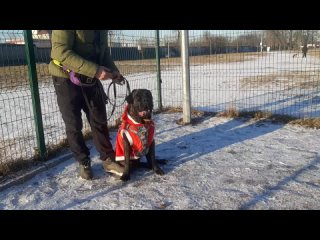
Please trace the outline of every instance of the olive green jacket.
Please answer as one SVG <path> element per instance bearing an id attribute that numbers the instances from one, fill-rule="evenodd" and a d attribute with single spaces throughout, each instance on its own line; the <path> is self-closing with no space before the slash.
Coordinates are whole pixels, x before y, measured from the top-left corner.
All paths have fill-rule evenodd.
<path id="1" fill-rule="evenodd" d="M 118 71 L 118 70 L 110 56 L 109 49 L 107 45 L 107 30 L 99 30 L 100 34 L 100 44 L 94 44 L 94 39 L 95 37 L 94 30 L 52 30 L 52 43 L 51 58 L 59 61 L 62 65 L 75 72 L 93 78 L 95 75 L 99 65 L 109 68 L 113 71 Z M 62 71 L 62 69 L 51 61 L 49 64 L 49 73 L 54 76 L 68 78 L 68 74 Z"/>

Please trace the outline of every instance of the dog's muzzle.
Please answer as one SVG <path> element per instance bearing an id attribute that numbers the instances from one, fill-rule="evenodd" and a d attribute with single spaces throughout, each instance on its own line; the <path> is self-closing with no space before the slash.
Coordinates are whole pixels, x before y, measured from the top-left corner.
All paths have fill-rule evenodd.
<path id="1" fill-rule="evenodd" d="M 138 113 L 141 118 L 142 116 L 142 118 L 146 116 L 147 115 L 147 111 L 142 111 Z"/>
<path id="2" fill-rule="evenodd" d="M 149 110 L 145 111 L 142 111 L 138 112 L 139 116 L 144 119 L 150 119 L 151 117 L 151 111 Z"/>

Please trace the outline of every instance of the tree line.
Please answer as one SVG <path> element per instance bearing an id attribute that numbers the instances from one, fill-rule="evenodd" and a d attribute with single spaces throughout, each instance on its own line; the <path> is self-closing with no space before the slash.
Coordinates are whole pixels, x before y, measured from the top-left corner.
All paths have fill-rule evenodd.
<path id="1" fill-rule="evenodd" d="M 302 45 L 313 44 L 309 46 L 314 46 L 319 45 L 320 34 L 320 30 L 266 30 L 262 31 L 254 31 L 243 34 L 235 35 L 237 34 L 223 35 L 215 35 L 209 31 L 205 31 L 201 36 L 191 37 L 190 35 L 189 44 L 192 47 L 198 46 L 201 47 L 208 46 L 214 48 L 232 47 L 249 46 L 255 47 L 260 46 L 260 43 L 262 43 L 262 47 L 269 47 L 273 50 L 290 50 L 299 49 Z M 172 46 L 180 47 L 181 38 L 181 34 L 179 30 L 174 30 L 174 37 L 168 38 L 166 42 Z"/>

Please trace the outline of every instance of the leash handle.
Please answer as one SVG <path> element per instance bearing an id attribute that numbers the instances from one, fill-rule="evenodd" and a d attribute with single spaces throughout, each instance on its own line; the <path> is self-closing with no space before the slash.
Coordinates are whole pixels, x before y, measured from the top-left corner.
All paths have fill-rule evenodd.
<path id="1" fill-rule="evenodd" d="M 113 82 L 119 85 L 124 85 L 125 84 L 127 80 L 121 75 L 120 79 L 112 79 L 112 83 Z"/>
<path id="2" fill-rule="evenodd" d="M 116 81 L 113 80 L 109 85 L 107 91 L 106 96 L 107 94 L 107 100 L 112 106 L 112 108 L 110 116 L 107 120 L 109 121 L 111 118 L 114 112 L 116 107 L 118 107 L 122 106 L 125 102 L 127 100 L 125 100 L 128 95 L 130 95 L 131 92 L 129 83 L 127 79 L 123 77 L 121 80 L 121 81 L 116 80 Z M 123 101 L 120 105 L 116 105 L 116 101 L 117 95 L 116 86 L 115 84 L 121 85 L 121 86 L 125 84 L 126 86 L 126 95 Z M 110 89 L 112 85 L 113 87 L 113 92 L 115 100 L 113 104 L 111 101 L 109 95 Z"/>

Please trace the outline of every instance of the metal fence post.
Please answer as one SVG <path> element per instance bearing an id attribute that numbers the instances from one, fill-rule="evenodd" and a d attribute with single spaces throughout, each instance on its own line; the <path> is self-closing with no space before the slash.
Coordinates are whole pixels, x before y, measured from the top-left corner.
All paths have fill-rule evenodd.
<path id="1" fill-rule="evenodd" d="M 35 57 L 33 43 L 32 34 L 31 30 L 24 30 L 24 36 L 26 56 L 28 65 L 28 72 L 31 91 L 32 98 L 32 102 L 34 117 L 36 133 L 37 141 L 37 145 L 41 161 L 42 160 L 44 160 L 46 156 L 46 150 L 44 134 L 43 128 L 41 108 L 40 101 L 38 85 L 37 74 L 36 70 Z"/>
<path id="2" fill-rule="evenodd" d="M 161 80 L 161 75 L 160 58 L 160 43 L 159 30 L 156 30 L 156 49 L 155 47 L 156 55 L 157 73 L 157 83 L 158 101 L 158 107 L 161 112 L 162 110 L 162 102 L 161 85 L 162 81 Z"/>
<path id="3" fill-rule="evenodd" d="M 190 83 L 190 76 L 189 55 L 189 47 L 188 30 L 181 30 L 182 32 L 182 42 L 181 46 L 182 60 L 182 66 L 183 74 L 182 72 L 183 78 L 183 122 L 186 123 L 190 123 L 191 121 L 191 104 Z"/>

